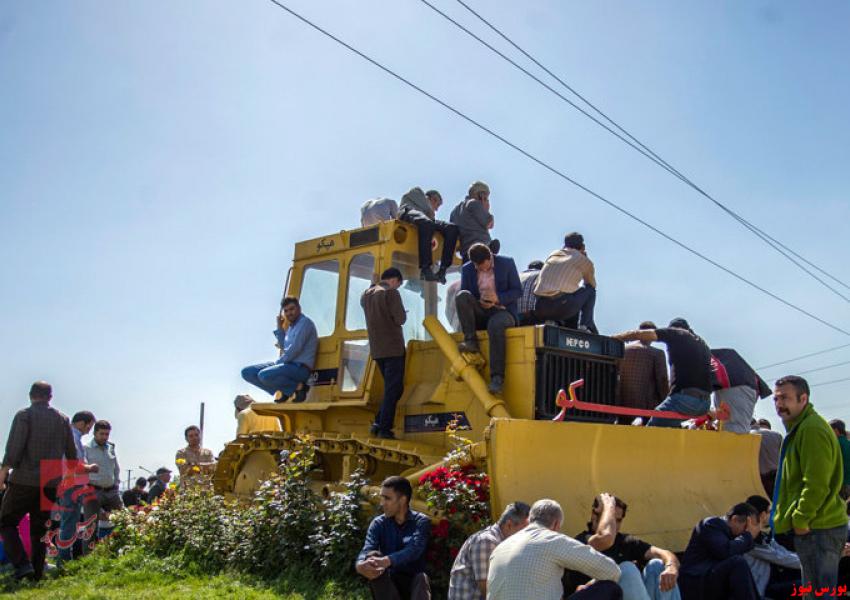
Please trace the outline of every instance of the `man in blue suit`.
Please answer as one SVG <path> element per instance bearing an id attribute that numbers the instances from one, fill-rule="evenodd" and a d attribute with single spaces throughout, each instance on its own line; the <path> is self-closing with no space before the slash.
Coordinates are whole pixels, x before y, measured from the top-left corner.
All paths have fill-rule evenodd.
<path id="1" fill-rule="evenodd" d="M 514 260 L 505 256 L 494 256 L 487 244 L 475 243 L 469 249 L 469 261 L 462 266 L 461 288 L 455 299 L 458 317 L 465 339 L 458 347 L 461 352 L 480 353 L 475 331 L 487 329 L 489 338 L 490 370 L 489 392 L 493 394 L 500 394 L 504 385 L 505 363 L 505 329 L 517 325 L 517 301 L 522 295 L 522 286 Z"/>

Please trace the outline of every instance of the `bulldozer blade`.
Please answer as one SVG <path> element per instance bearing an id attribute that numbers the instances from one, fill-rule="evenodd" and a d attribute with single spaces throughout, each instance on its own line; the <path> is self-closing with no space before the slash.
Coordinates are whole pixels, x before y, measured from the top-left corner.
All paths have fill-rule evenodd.
<path id="1" fill-rule="evenodd" d="M 493 419 L 487 444 L 488 470 L 491 480 L 491 503 L 493 514 L 498 516 L 506 504 L 516 501 L 531 503 L 544 497 L 560 502 L 564 512 L 563 533 L 573 536 L 585 530 L 594 497 L 603 492 L 614 494 L 629 505 L 622 530 L 657 546 L 678 552 L 685 549 L 693 527 L 704 517 L 725 514 L 730 507 L 754 494 L 765 495 L 759 475 L 758 462 L 760 436 L 709 431 L 587 423 Z"/>

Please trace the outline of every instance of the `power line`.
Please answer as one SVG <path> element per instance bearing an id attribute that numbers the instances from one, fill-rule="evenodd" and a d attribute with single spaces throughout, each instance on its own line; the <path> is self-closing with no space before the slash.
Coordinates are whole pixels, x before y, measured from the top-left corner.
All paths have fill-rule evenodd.
<path id="1" fill-rule="evenodd" d="M 816 387 L 829 385 L 846 382 L 850 381 L 850 377 L 845 378 L 811 384 L 810 383 L 810 387 Z"/>
<path id="2" fill-rule="evenodd" d="M 842 345 L 836 346 L 822 350 L 803 355 L 777 362 L 762 366 L 757 368 L 759 370 L 767 369 L 812 357 L 817 356 L 850 347 L 850 344 L 844 344 Z"/>
<path id="3" fill-rule="evenodd" d="M 817 372 L 829 369 L 836 367 L 850 364 L 850 361 L 844 361 L 842 362 L 836 363 L 829 365 L 815 368 L 802 371 L 799 371 L 794 374 L 798 375 L 802 375 L 810 373 Z"/>
<path id="4" fill-rule="evenodd" d="M 694 249 L 610 200 L 592 190 L 509 140 L 400 75 L 296 12 L 278 0 L 268 0 L 273 4 L 290 14 L 302 22 L 413 89 L 524 156 L 535 163 L 657 234 L 697 257 L 790 308 L 828 327 L 850 337 L 850 332 L 835 325 L 790 302 Z"/>
<path id="5" fill-rule="evenodd" d="M 795 257 L 850 290 L 850 285 L 841 281 L 750 222 L 716 199 L 671 165 L 563 80 L 462 0 L 455 0 L 462 6 L 513 47 L 582 101 L 596 113 L 620 132 L 616 131 L 561 94 L 556 90 L 427 0 L 419 0 L 425 5 L 517 69 L 617 138 L 696 191 L 721 209 L 769 246 L 836 295 L 850 304 L 850 298 L 839 291 L 815 274 L 794 258 Z"/>

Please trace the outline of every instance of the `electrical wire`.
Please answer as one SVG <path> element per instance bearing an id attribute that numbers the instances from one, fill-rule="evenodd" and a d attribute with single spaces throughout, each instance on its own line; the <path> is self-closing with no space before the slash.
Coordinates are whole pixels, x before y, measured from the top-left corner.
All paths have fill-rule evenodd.
<path id="1" fill-rule="evenodd" d="M 567 83 L 480 14 L 462 0 L 455 0 L 463 7 L 513 47 L 573 94 L 621 133 L 618 133 L 546 83 L 427 0 L 419 0 L 425 5 L 530 78 L 623 142 L 687 185 L 721 209 L 769 246 L 822 285 L 849 304 L 850 298 L 819 277 L 794 258 L 795 257 L 848 289 L 850 286 L 802 256 L 743 217 L 716 199 L 671 165 Z"/>
<path id="2" fill-rule="evenodd" d="M 302 22 L 411 88 L 498 140 L 540 166 L 657 234 L 697 257 L 788 307 L 828 327 L 850 337 L 850 332 L 819 317 L 755 283 L 711 258 L 689 246 L 648 222 L 582 184 L 521 147 L 405 78 L 293 10 L 278 0 L 268 0 Z"/>
<path id="3" fill-rule="evenodd" d="M 823 386 L 846 382 L 850 381 L 850 377 L 846 377 L 848 378 L 843 378 L 829 381 L 821 382 L 810 384 L 809 388 Z"/>
<path id="4" fill-rule="evenodd" d="M 764 370 L 789 363 L 824 354 L 850 347 L 850 344 L 844 344 L 842 345 L 836 346 L 822 350 L 813 352 L 777 362 L 762 366 L 757 368 L 759 370 Z"/>
<path id="5" fill-rule="evenodd" d="M 802 375 L 821 371 L 826 370 L 833 368 L 850 364 L 850 361 L 845 361 L 841 362 L 828 365 L 819 367 L 795 372 L 796 375 Z"/>

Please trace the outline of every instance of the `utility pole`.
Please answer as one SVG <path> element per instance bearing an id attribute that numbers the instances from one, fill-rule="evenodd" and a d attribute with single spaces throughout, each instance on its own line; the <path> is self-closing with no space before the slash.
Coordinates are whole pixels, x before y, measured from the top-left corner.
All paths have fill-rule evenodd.
<path id="1" fill-rule="evenodd" d="M 205 403 L 201 401 L 200 406 L 200 420 L 199 424 L 201 443 L 201 447 L 203 447 L 204 420 L 205 407 Z"/>
<path id="2" fill-rule="evenodd" d="M 131 469 L 127 469 L 128 478 L 127 481 L 127 488 L 128 490 L 132 488 L 131 482 L 132 480 L 132 471 Z"/>

